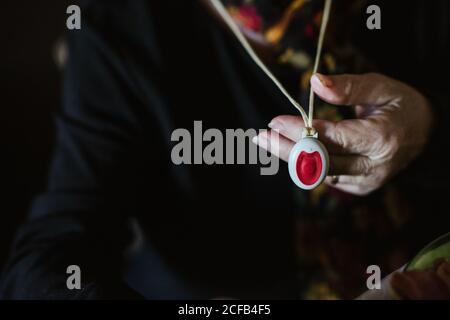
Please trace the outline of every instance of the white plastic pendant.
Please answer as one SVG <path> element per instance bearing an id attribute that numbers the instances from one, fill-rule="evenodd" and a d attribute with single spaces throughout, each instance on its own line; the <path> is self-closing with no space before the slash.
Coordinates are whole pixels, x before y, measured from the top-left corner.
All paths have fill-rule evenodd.
<path id="1" fill-rule="evenodd" d="M 317 134 L 314 136 L 305 136 L 295 144 L 290 153 L 288 165 L 290 177 L 297 186 L 302 189 L 309 190 L 316 188 L 317 186 L 321 184 L 327 175 L 329 167 L 329 158 L 328 153 L 325 147 L 317 138 Z"/>

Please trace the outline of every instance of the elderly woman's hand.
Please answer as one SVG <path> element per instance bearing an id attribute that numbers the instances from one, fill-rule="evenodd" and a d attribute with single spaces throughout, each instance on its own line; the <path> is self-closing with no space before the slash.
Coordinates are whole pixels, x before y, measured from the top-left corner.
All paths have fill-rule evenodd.
<path id="1" fill-rule="evenodd" d="M 330 155 L 330 171 L 325 183 L 346 192 L 358 195 L 366 195 L 382 186 L 393 176 L 408 165 L 423 149 L 429 138 L 433 121 L 432 110 L 426 98 L 414 89 L 403 83 L 379 74 L 326 76 L 318 74 L 312 77 L 311 84 L 314 91 L 319 97 L 330 104 L 355 106 L 356 119 L 335 122 L 316 120 L 313 125 L 319 134 L 319 139 L 326 145 Z M 280 133 L 278 146 L 271 145 L 272 151 L 284 160 L 288 159 L 289 152 L 295 143 L 300 139 L 303 127 L 303 123 L 299 116 L 278 116 L 268 126 Z M 257 143 L 266 150 L 272 136 L 269 131 L 259 134 Z"/>

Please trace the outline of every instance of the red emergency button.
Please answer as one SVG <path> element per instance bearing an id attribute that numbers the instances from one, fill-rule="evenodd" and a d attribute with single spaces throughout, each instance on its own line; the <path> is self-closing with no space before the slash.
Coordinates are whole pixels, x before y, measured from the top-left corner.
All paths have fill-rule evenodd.
<path id="1" fill-rule="evenodd" d="M 304 151 L 302 151 L 299 156 L 296 165 L 297 175 L 301 182 L 306 185 L 312 185 L 318 181 L 321 176 L 322 172 L 322 161 L 319 152 L 308 153 Z"/>
<path id="2" fill-rule="evenodd" d="M 288 162 L 289 174 L 294 183 L 299 187 L 306 190 L 312 190 L 323 182 L 328 172 L 329 162 L 328 152 L 321 142 L 316 137 L 306 136 L 299 140 L 290 151 L 289 160 Z"/>

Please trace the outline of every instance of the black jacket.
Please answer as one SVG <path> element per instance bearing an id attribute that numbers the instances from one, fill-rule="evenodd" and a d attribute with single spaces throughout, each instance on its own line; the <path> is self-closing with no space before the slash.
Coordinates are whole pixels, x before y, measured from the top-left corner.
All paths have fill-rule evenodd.
<path id="1" fill-rule="evenodd" d="M 176 166 L 171 163 L 171 132 L 177 128 L 193 129 L 193 120 L 202 120 L 204 128 L 264 128 L 271 119 L 279 114 L 294 113 L 291 106 L 253 63 L 238 44 L 198 1 L 129 1 L 86 1 L 82 8 L 82 30 L 68 32 L 69 59 L 65 71 L 63 107 L 57 117 L 57 140 L 51 165 L 47 192 L 36 199 L 28 220 L 19 231 L 10 260 L 2 279 L 3 298 L 120 298 L 144 296 L 148 298 L 178 298 L 224 296 L 260 298 L 296 297 L 296 271 L 293 244 L 294 192 L 284 163 L 276 176 L 260 176 L 258 165 L 209 166 L 205 165 Z M 418 190 L 430 188 L 435 195 L 444 189 L 448 168 L 430 168 L 446 163 L 434 151 L 449 146 L 441 131 L 447 118 L 448 82 L 441 82 L 438 74 L 448 74 L 449 6 L 447 1 L 387 1 L 382 4 L 382 31 L 368 31 L 365 27 L 365 13 L 361 12 L 360 30 L 355 42 L 379 65 L 382 72 L 416 86 L 430 97 L 439 119 L 433 143 L 422 158 L 405 171 L 404 178 L 416 182 Z M 82 269 L 82 290 L 68 290 L 66 268 L 74 263 Z M 147 257 L 136 258 L 129 246 L 138 225 L 142 230 L 139 240 Z"/>

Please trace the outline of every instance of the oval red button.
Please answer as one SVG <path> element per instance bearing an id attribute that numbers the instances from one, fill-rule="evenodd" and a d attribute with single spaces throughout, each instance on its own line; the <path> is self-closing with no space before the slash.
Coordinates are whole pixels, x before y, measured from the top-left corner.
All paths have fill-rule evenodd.
<path id="1" fill-rule="evenodd" d="M 312 185 L 317 182 L 321 175 L 322 169 L 322 160 L 319 152 L 308 153 L 303 150 L 298 157 L 296 165 L 297 175 L 299 179 L 303 184 L 308 185 Z"/>

